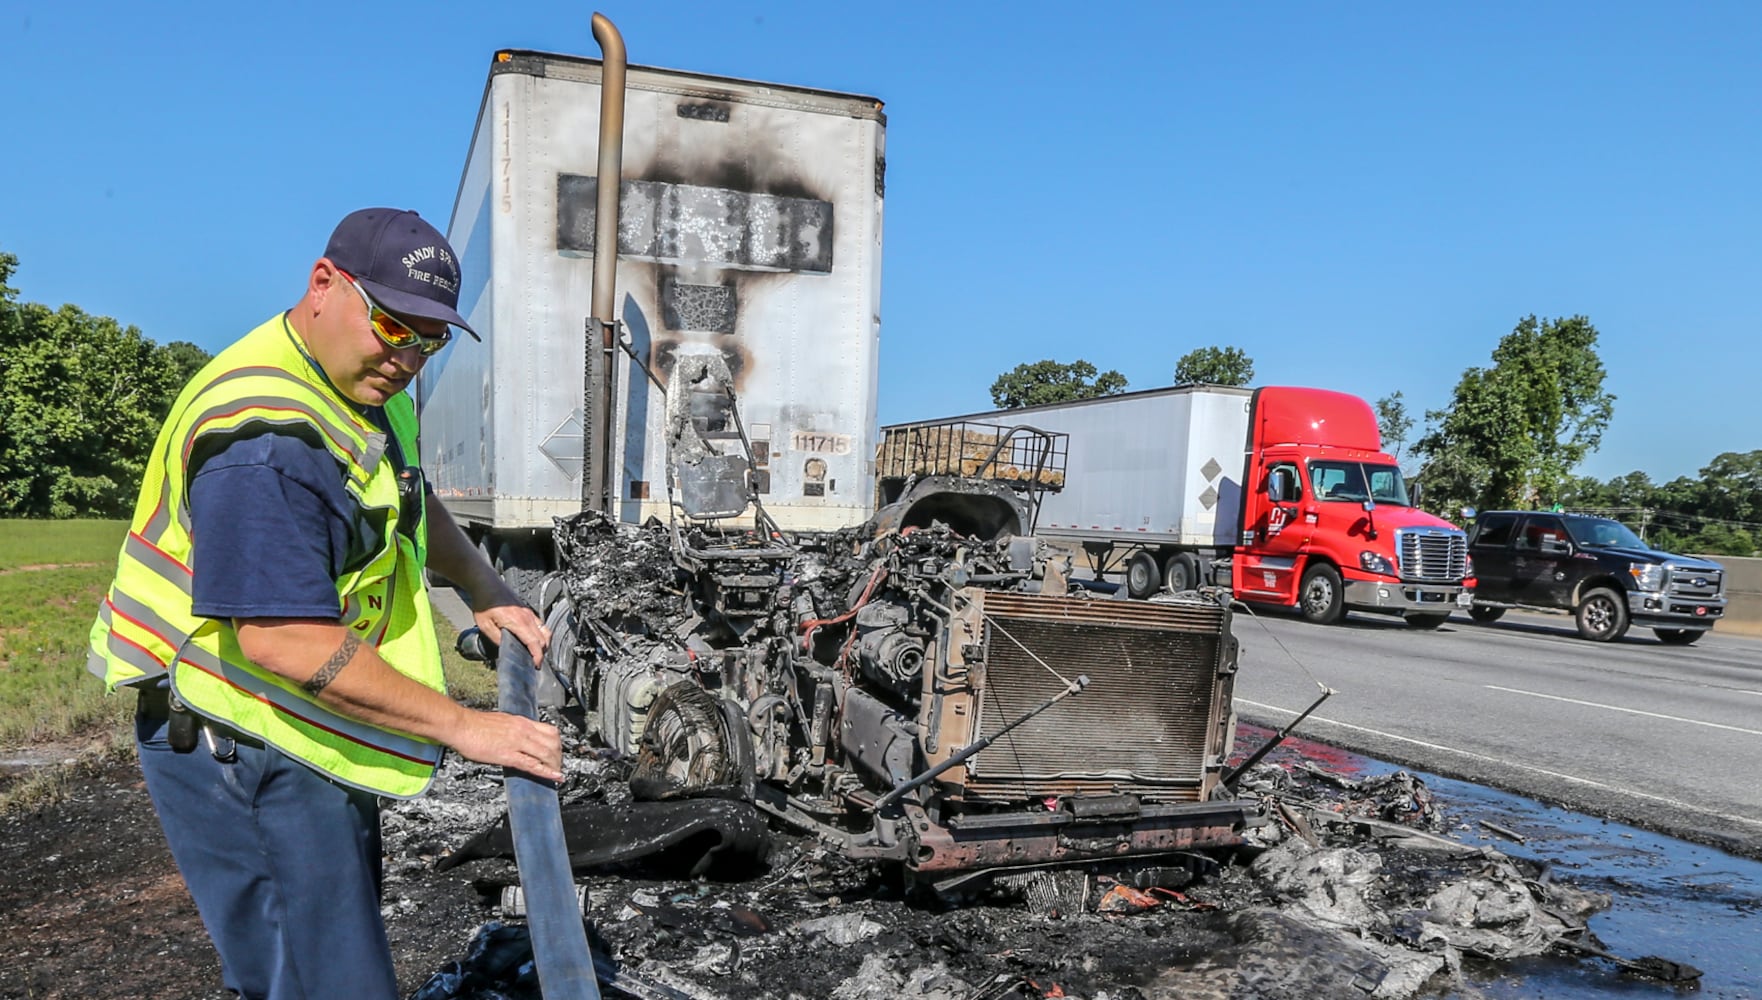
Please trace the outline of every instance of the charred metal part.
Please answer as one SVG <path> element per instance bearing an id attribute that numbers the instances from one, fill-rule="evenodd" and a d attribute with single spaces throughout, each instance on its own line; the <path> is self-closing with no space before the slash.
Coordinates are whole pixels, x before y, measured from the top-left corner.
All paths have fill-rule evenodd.
<path id="1" fill-rule="evenodd" d="M 680 502 L 687 516 L 696 519 L 734 517 L 747 508 L 749 488 L 746 475 L 750 466 L 746 455 L 728 444 L 739 439 L 727 414 L 732 408 L 733 378 L 720 354 L 691 354 L 677 357 L 667 389 L 667 448 L 680 492 Z"/>
<path id="2" fill-rule="evenodd" d="M 1136 819 L 1082 821 L 1066 810 L 1035 812 L 1000 812 L 956 817 L 943 825 L 917 831 L 917 850 L 907 864 L 912 871 L 929 873 L 1052 862 L 1071 862 L 1233 846 L 1240 842 L 1242 831 L 1257 819 L 1258 808 L 1243 801 L 1147 805 Z"/>
<path id="3" fill-rule="evenodd" d="M 1232 791 L 1238 779 L 1280 744 L 1317 708 L 1336 692 L 1324 686 L 1320 695 L 1314 702 L 1243 762 L 1226 774 L 1221 783 L 1224 788 Z"/>
<path id="4" fill-rule="evenodd" d="M 940 522 L 963 535 L 987 539 L 1005 535 L 1023 534 L 1030 519 L 1027 505 L 1015 490 L 1004 484 L 942 476 L 930 476 L 916 481 L 894 501 L 877 512 L 872 522 L 877 534 L 924 527 Z"/>
<path id="5" fill-rule="evenodd" d="M 919 764 L 916 726 L 906 716 L 858 689 L 846 693 L 841 731 L 841 743 L 850 760 L 881 781 L 895 785 L 908 781 Z"/>

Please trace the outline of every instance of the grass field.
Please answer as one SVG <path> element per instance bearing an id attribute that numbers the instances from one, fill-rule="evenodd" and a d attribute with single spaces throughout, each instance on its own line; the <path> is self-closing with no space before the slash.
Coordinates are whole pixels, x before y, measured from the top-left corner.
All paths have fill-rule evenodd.
<path id="1" fill-rule="evenodd" d="M 86 667 L 87 635 L 112 574 L 127 524 L 121 521 L 49 521 L 0 519 L 0 752 L 77 743 L 94 753 L 132 752 L 132 694 L 110 695 Z M 495 703 L 495 674 L 480 665 L 467 662 L 452 651 L 457 632 L 444 620 L 436 622 L 450 693 L 461 702 L 487 708 Z M 67 783 L 67 775 L 41 768 L 37 774 L 12 784 L 0 783 L 0 812 L 53 799 Z"/>
<path id="2" fill-rule="evenodd" d="M 127 527 L 124 521 L 48 521 L 0 520 L 0 746 L 13 746 L 94 734 L 120 721 L 125 713 L 85 669 L 87 636 L 104 591 L 114 571 L 115 559 Z"/>

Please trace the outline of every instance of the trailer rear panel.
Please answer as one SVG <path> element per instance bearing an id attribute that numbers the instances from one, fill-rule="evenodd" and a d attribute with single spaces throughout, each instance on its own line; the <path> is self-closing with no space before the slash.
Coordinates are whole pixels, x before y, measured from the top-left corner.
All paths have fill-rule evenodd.
<path id="1" fill-rule="evenodd" d="M 754 445 L 761 499 L 782 527 L 802 530 L 848 526 L 866 517 L 873 480 L 885 117 L 873 98 L 634 66 L 628 69 L 616 311 L 634 351 L 664 383 L 681 353 L 720 353 L 735 376 L 745 427 Z M 448 234 L 465 271 L 460 307 L 485 342 L 460 338 L 424 370 L 416 394 L 423 420 L 422 458 L 439 496 L 462 522 L 497 529 L 550 528 L 551 519 L 582 509 L 584 337 L 591 297 L 601 65 L 592 59 L 517 51 L 498 53 L 489 78 Z M 632 522 L 667 513 L 663 395 L 638 365 L 617 358 L 610 474 L 613 516 Z"/>

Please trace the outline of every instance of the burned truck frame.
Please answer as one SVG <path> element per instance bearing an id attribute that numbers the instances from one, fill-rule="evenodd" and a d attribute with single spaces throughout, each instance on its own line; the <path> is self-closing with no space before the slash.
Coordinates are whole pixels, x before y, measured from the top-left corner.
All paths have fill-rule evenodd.
<path id="1" fill-rule="evenodd" d="M 559 574 L 547 615 L 555 636 L 550 666 L 594 735 L 633 760 L 631 786 L 636 798 L 723 797 L 749 801 L 784 822 L 814 833 L 846 857 L 893 861 L 935 880 L 970 871 L 1132 859 L 1234 845 L 1257 808 L 1219 793 L 1234 724 L 1231 697 L 1237 654 L 1227 602 L 1198 592 L 1141 603 L 1095 598 L 1067 581 L 1068 557 L 1032 537 L 1034 496 L 1062 484 L 1062 443 L 1030 428 L 968 432 L 987 457 L 949 464 L 882 445 L 879 513 L 859 527 L 812 535 L 775 531 L 750 484 L 750 456 L 726 369 L 715 356 L 676 366 L 668 383 L 668 443 L 676 474 L 674 523 L 633 530 L 592 512 L 558 521 Z M 665 537 L 672 565 L 650 582 L 660 615 L 609 611 L 593 582 L 605 562 L 618 560 L 617 537 L 644 531 Z M 752 504 L 752 528 L 725 526 Z"/>

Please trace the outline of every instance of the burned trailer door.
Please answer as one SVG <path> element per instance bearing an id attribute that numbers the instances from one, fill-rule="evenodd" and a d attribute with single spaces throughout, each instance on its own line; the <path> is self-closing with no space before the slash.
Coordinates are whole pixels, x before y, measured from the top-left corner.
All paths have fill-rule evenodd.
<path id="1" fill-rule="evenodd" d="M 1213 800 L 1231 742 L 1231 701 L 1237 656 L 1227 605 L 1203 596 L 1168 597 L 1144 604 L 971 588 L 955 592 L 952 618 L 926 672 L 920 724 L 930 767 L 945 763 L 974 742 L 992 740 L 989 746 L 936 777 L 933 795 L 916 805 L 913 869 L 928 872 L 991 866 L 1071 862 L 1234 845 L 1257 810 L 1247 803 Z M 1023 721 L 1023 716 L 1070 684 L 1079 672 L 1089 678 L 1084 692 Z"/>

